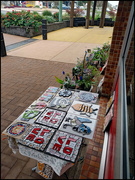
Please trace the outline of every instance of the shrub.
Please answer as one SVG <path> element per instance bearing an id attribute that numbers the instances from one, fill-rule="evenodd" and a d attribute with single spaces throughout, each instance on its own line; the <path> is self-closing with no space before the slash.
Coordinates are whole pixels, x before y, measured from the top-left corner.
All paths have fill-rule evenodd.
<path id="1" fill-rule="evenodd" d="M 36 5 L 35 8 L 40 8 L 40 6 L 38 5 Z"/>
<path id="2" fill-rule="evenodd" d="M 37 11 L 33 11 L 33 15 L 35 15 L 39 13 Z"/>
<path id="3" fill-rule="evenodd" d="M 41 22 L 43 18 L 44 17 L 38 14 L 35 14 L 34 16 L 34 20 L 38 20 L 36 21 Z"/>
<path id="4" fill-rule="evenodd" d="M 51 16 L 45 16 L 42 18 L 47 20 L 47 23 L 52 23 L 56 22 L 56 19 Z"/>
<path id="5" fill-rule="evenodd" d="M 64 13 L 66 14 L 62 15 L 62 19 L 65 20 L 70 20 L 70 15 L 68 13 Z"/>
<path id="6" fill-rule="evenodd" d="M 114 21 L 116 17 L 115 12 L 110 10 L 111 11 L 108 11 L 109 16 L 110 16 Z"/>
<path id="7" fill-rule="evenodd" d="M 57 20 L 55 21 L 59 21 L 59 12 L 55 12 L 53 15 L 53 17 Z"/>
<path id="8" fill-rule="evenodd" d="M 22 11 L 20 12 L 14 11 L 10 12 L 7 12 L 6 15 L 2 15 L 1 18 L 1 26 L 4 27 L 10 27 L 12 25 L 14 26 L 27 27 L 27 31 L 29 27 L 34 27 L 36 32 L 37 32 L 39 27 L 41 27 L 42 23 L 42 22 L 35 19 L 33 19 L 37 16 L 32 14 L 34 13 L 30 13 L 30 11 Z"/>
<path id="9" fill-rule="evenodd" d="M 86 13 L 81 9 L 76 8 L 78 9 L 74 10 L 73 16 L 76 17 L 81 16 Z M 67 8 L 66 12 L 70 15 L 71 11 L 72 10 L 68 10 Z"/>
<path id="10" fill-rule="evenodd" d="M 101 17 L 101 13 L 97 13 L 96 15 L 95 13 L 95 18 L 94 19 L 96 20 Z"/>
<path id="11" fill-rule="evenodd" d="M 45 16 L 52 16 L 52 12 L 47 10 L 46 10 L 42 12 L 42 15 Z"/>

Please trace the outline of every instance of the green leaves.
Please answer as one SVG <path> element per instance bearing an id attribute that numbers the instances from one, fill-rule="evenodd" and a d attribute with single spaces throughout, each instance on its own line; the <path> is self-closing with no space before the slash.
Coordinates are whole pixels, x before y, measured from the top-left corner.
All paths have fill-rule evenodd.
<path id="1" fill-rule="evenodd" d="M 45 15 L 47 16 L 42 17 L 47 20 L 47 23 L 53 23 L 57 21 L 54 17 L 50 16 L 49 16 Z"/>
<path id="2" fill-rule="evenodd" d="M 29 12 L 31 11 L 26 11 L 22 10 L 21 12 L 14 11 L 10 12 L 7 12 L 6 15 L 1 15 L 1 25 L 6 27 L 10 27 L 11 25 L 23 27 L 34 27 L 36 32 L 37 30 L 38 32 L 38 28 L 42 25 L 42 22 L 41 21 L 43 17 L 41 15 L 37 14 L 35 16 L 35 12 L 34 14 L 32 13 Z"/>
<path id="3" fill-rule="evenodd" d="M 55 76 L 57 82 L 61 84 L 64 84 L 64 81 L 63 81 L 57 77 Z"/>

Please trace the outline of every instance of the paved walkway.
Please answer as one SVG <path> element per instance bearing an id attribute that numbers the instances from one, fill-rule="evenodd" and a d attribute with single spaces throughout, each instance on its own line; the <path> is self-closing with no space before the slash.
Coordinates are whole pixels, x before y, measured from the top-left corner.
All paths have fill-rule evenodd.
<path id="1" fill-rule="evenodd" d="M 84 55 L 84 51 L 88 48 L 90 48 L 91 44 L 83 42 L 67 42 L 52 40 L 48 40 L 46 41 L 38 40 L 13 50 L 13 49 L 7 52 L 8 56 L 1 58 L 1 131 L 2 131 L 21 114 L 24 110 L 46 90 L 50 86 L 59 86 L 55 79 L 55 75 L 61 79 L 63 70 L 71 74 L 72 69 L 75 65 L 78 54 L 83 57 Z M 99 100 L 100 108 L 96 127 L 93 139 L 88 141 L 84 155 L 84 160 L 81 165 L 81 169 L 78 173 L 79 179 L 97 179 L 98 175 L 101 157 L 103 143 L 104 133 L 102 132 L 103 128 L 105 110 L 108 99 L 103 97 L 102 96 Z M 7 139 L 1 141 L 1 179 L 44 179 L 36 173 L 31 170 L 36 164 L 36 161 L 32 159 L 23 156 L 18 153 L 15 156 L 8 145 Z M 67 174 L 70 178 L 72 173 L 77 171 L 73 167 L 67 171 Z M 56 179 L 65 179 L 64 174 L 60 177 L 55 174 L 54 177 Z M 16 38 L 13 36 L 13 40 Z M 67 55 L 69 57 L 66 59 Z M 85 48 L 82 50 L 80 49 Z"/>
<path id="2" fill-rule="evenodd" d="M 31 103 L 35 100 L 50 86 L 59 86 L 55 79 L 55 75 L 61 78 L 63 70 L 70 73 L 75 64 L 41 60 L 12 56 L 2 57 L 1 62 L 2 71 L 1 74 L 1 132 L 22 113 Z M 103 131 L 104 116 L 106 107 L 107 99 L 102 96 L 99 101 L 100 108 L 96 127 L 93 139 L 88 141 L 86 149 L 84 153 L 84 161 L 81 165 L 82 169 L 78 173 L 79 178 L 82 179 L 94 178 L 97 179 L 99 169 L 102 150 L 104 132 L 103 134 L 102 129 Z M 1 141 L 1 179 L 43 179 L 39 175 L 31 170 L 36 164 L 36 161 L 32 159 L 23 156 L 18 153 L 15 156 L 12 151 L 9 147 L 6 139 Z M 73 178 L 73 172 L 77 170 L 73 168 L 69 169 L 67 173 L 68 176 Z M 65 179 L 64 174 L 60 177 L 55 174 L 55 179 Z"/>
<path id="3" fill-rule="evenodd" d="M 83 28 L 85 27 L 64 28 L 63 29 L 48 33 L 47 36 L 47 40 L 42 40 L 42 36 L 37 36 L 33 38 L 33 40 L 38 39 L 37 41 L 33 42 L 22 47 L 20 46 L 13 50 L 6 53 L 9 55 L 21 57 L 38 59 L 43 60 L 48 60 L 55 61 L 72 63 L 76 63 L 78 58 L 82 60 L 84 56 L 85 51 L 88 49 L 92 49 L 103 45 L 103 43 L 107 42 L 111 42 L 111 38 L 113 29 L 113 27 L 108 27 L 100 28 L 95 26 L 88 29 Z M 4 34 L 4 38 L 7 39 L 8 38 L 5 38 L 8 34 Z"/>

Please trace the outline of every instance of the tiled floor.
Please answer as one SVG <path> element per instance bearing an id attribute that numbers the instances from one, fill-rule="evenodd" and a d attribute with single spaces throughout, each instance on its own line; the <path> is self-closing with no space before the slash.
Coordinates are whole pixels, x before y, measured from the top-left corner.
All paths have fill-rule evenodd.
<path id="1" fill-rule="evenodd" d="M 51 85 L 55 86 L 59 86 L 55 79 L 55 75 L 61 78 L 63 70 L 70 73 L 75 64 L 71 64 L 66 63 L 51 61 L 45 61 L 20 57 L 11 56 L 1 57 L 1 132 L 22 113 L 25 109 L 45 91 Z M 80 179 L 89 179 L 93 178 L 97 179 L 99 170 L 103 141 L 104 133 L 102 132 L 103 128 L 105 110 L 107 101 L 107 99 L 102 96 L 99 100 L 100 108 L 96 127 L 95 132 L 93 139 L 89 141 L 87 147 L 86 154 L 84 154 L 85 158 L 82 164 L 82 169 L 80 172 Z M 25 157 L 19 154 L 14 155 L 7 143 L 7 139 L 3 139 L 1 142 L 1 178 L 4 179 L 41 179 L 43 178 L 31 170 L 36 164 L 36 161 L 27 157 Z M 59 177 L 55 175 L 56 178 L 61 179 L 65 178 L 63 175 Z"/>

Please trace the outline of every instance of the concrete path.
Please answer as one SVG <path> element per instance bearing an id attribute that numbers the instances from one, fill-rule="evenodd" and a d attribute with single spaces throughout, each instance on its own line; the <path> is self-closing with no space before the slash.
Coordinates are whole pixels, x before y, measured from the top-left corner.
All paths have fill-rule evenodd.
<path id="1" fill-rule="evenodd" d="M 76 63 L 78 57 L 81 61 L 83 59 L 85 51 L 88 49 L 93 49 L 99 46 L 101 46 L 106 42 L 111 42 L 111 39 L 113 28 L 111 27 L 100 28 L 95 26 L 93 27 L 88 28 L 90 29 L 85 29 L 84 27 L 64 28 L 47 34 L 47 40 L 42 40 L 42 35 L 34 37 L 33 39 L 37 39 L 38 41 L 33 42 L 22 47 L 22 46 L 17 47 L 17 48 L 7 52 L 8 55 L 22 57 L 29 58 L 33 58 L 43 60 L 55 61 L 72 63 Z M 6 34 L 4 34 L 4 37 L 6 37 Z"/>
<path id="2" fill-rule="evenodd" d="M 27 40 L 30 38 L 18 36 L 4 33 L 3 34 L 5 42 L 5 46 L 11 45 L 15 43 L 21 42 L 22 41 Z"/>

